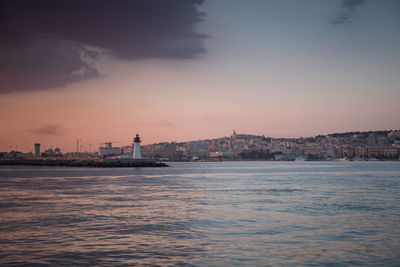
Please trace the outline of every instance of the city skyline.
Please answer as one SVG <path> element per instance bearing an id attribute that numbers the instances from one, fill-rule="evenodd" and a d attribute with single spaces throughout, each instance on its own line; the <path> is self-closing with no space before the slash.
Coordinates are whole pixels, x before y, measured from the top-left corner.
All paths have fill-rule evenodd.
<path id="1" fill-rule="evenodd" d="M 215 140 L 232 139 L 235 135 L 240 136 L 246 136 L 251 139 L 253 137 L 270 139 L 287 141 L 312 139 L 331 136 L 342 135 L 346 136 L 349 135 L 367 135 L 371 134 L 373 135 L 383 133 L 383 132 L 395 134 L 396 136 L 400 135 L 400 129 L 388 129 L 372 131 L 362 131 L 340 132 L 333 132 L 325 134 L 318 134 L 310 136 L 300 136 L 296 137 L 292 136 L 270 136 L 263 134 L 257 134 L 246 132 L 239 132 L 234 128 L 231 134 L 219 136 L 199 139 L 183 140 L 163 140 L 151 143 L 143 143 L 144 147 L 149 147 L 161 144 L 182 144 L 189 145 L 190 143 L 203 142 L 211 142 Z M 34 155 L 38 145 L 39 146 L 38 153 L 44 152 L 48 150 L 58 150 L 58 152 L 67 153 L 72 153 L 79 152 L 77 153 L 101 154 L 101 148 L 103 149 L 108 147 L 112 149 L 123 149 L 130 149 L 134 147 L 133 145 L 135 137 L 134 135 L 129 142 L 125 142 L 120 140 L 114 141 L 106 141 L 98 144 L 86 143 L 81 139 L 73 139 L 75 147 L 71 150 L 63 150 L 62 147 L 56 144 L 40 143 L 34 143 L 31 150 L 21 151 L 17 145 L 10 145 L 8 151 L 28 153 L 32 152 Z M 125 152 L 126 153 L 130 153 L 133 151 Z M 396 142 L 396 150 L 398 145 Z M 253 150 L 247 148 L 245 150 Z M 231 151 L 233 148 L 229 148 Z M 141 136 L 140 139 L 142 143 Z M 136 136 L 140 134 L 136 134 Z"/>
<path id="2" fill-rule="evenodd" d="M 102 143 L 98 149 L 83 151 L 78 138 L 76 145 L 76 151 L 63 151 L 57 147 L 41 147 L 40 143 L 34 143 L 35 151 L 26 153 L 20 151 L 0 152 L 0 158 L 25 160 L 40 159 L 48 159 L 56 163 L 63 159 L 65 164 L 69 164 L 67 159 L 91 159 L 96 161 L 103 160 L 117 160 L 135 159 L 171 161 L 191 161 L 256 160 L 301 161 L 312 160 L 337 161 L 390 160 L 398 160 L 400 153 L 400 130 L 359 132 L 333 133 L 326 135 L 319 135 L 311 137 L 291 138 L 276 138 L 248 133 L 239 133 L 234 129 L 231 135 L 222 137 L 199 140 L 164 142 L 149 144 L 141 146 L 141 137 L 137 134 L 133 140 L 134 144 L 124 145 L 118 145 L 116 141 Z"/>
<path id="3" fill-rule="evenodd" d="M 319 1 L 315 0 L 295 1 L 150 1 L 146 4 L 135 1 L 85 1 L 81 7 L 63 0 L 56 6 L 49 1 L 42 0 L 32 3 L 21 1 L 5 1 L 0 49 L 0 151 L 8 151 L 11 146 L 23 151 L 33 151 L 33 144 L 57 145 L 64 151 L 75 151 L 76 139 L 80 139 L 88 152 L 90 143 L 93 151 L 102 142 L 120 140 L 122 144 L 129 144 L 137 132 L 143 139 L 143 144 L 162 142 L 199 140 L 224 136 L 235 128 L 238 132 L 277 137 L 305 137 L 339 132 L 392 130 L 400 128 L 400 87 L 400 28 L 399 1 L 355 0 Z"/>

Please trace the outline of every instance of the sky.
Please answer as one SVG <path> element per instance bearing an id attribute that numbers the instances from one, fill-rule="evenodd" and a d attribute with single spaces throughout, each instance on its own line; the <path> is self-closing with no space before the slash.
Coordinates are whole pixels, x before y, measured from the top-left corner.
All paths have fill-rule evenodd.
<path id="1" fill-rule="evenodd" d="M 144 143 L 197 140 L 229 136 L 234 128 L 239 133 L 257 134 L 273 137 L 297 137 L 340 132 L 400 129 L 400 0 L 208 0 L 151 0 L 141 1 L 113 0 L 52 1 L 2 0 L 0 6 L 0 152 L 15 149 L 26 152 L 34 150 L 34 142 L 46 147 L 60 147 L 63 152 L 76 151 L 76 140 L 80 139 L 81 151 L 95 150 L 101 142 L 116 141 L 115 145 L 129 145 L 136 133 L 140 134 Z"/>

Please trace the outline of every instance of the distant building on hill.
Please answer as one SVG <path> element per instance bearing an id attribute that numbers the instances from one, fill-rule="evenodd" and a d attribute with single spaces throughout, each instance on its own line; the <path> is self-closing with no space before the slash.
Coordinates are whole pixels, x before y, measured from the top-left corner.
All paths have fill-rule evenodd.
<path id="1" fill-rule="evenodd" d="M 209 144 L 209 142 L 205 140 L 201 140 L 199 141 L 192 141 L 188 142 L 188 150 L 189 150 L 194 152 L 203 150 L 208 150 Z"/>

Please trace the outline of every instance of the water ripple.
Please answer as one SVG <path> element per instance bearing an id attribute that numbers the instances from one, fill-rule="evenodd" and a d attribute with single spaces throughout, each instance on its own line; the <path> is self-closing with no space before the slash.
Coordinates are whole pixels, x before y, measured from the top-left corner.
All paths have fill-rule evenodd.
<path id="1" fill-rule="evenodd" d="M 172 168 L 109 168 L 105 169 L 50 167 L 0 167 L 0 265 L 17 266 L 198 266 L 273 266 L 277 265 L 300 266 L 308 265 L 327 266 L 394 266 L 400 263 L 400 164 L 389 162 L 221 162 L 217 163 L 171 163 Z"/>

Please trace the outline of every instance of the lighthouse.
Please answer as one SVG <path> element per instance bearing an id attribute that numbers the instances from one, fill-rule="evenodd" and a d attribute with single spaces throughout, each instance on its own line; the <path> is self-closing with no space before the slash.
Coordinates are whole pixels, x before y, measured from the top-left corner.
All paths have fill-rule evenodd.
<path id="1" fill-rule="evenodd" d="M 137 133 L 136 136 L 133 140 L 134 142 L 134 146 L 133 159 L 140 159 L 143 157 L 141 156 L 140 143 L 141 141 L 139 136 Z"/>

